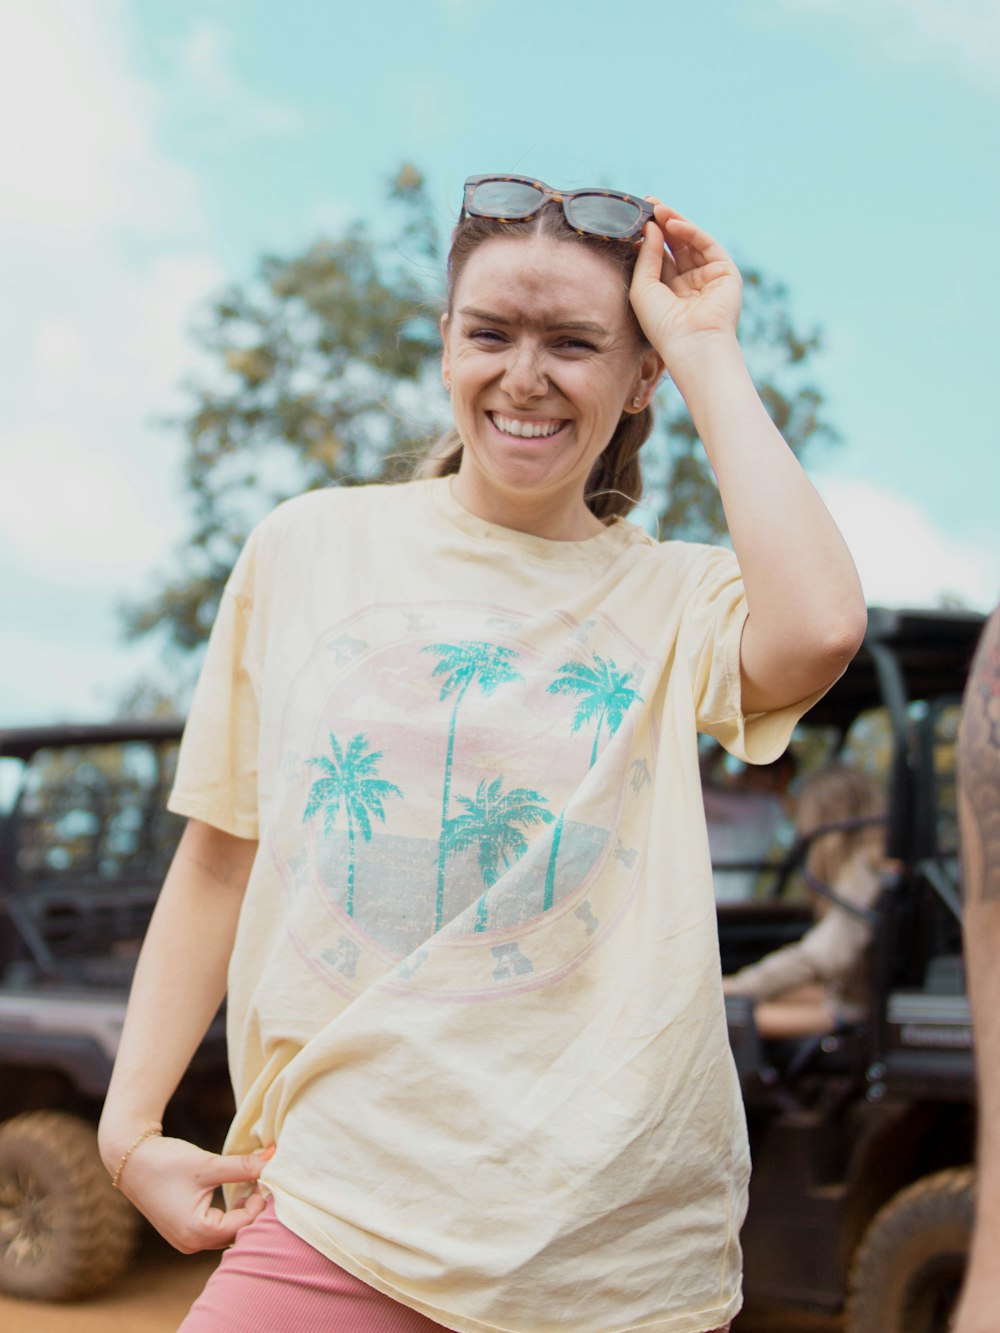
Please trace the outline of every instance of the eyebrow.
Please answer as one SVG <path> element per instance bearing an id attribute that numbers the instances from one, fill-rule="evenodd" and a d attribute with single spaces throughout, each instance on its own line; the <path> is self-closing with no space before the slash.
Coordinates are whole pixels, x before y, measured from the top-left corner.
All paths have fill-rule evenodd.
<path id="1" fill-rule="evenodd" d="M 608 330 L 603 326 L 595 322 L 583 319 L 570 319 L 555 322 L 546 326 L 549 330 L 577 330 L 588 331 L 603 336 L 608 336 Z M 473 307 L 463 307 L 458 313 L 501 325 L 509 325 L 515 321 L 501 315 Z"/>

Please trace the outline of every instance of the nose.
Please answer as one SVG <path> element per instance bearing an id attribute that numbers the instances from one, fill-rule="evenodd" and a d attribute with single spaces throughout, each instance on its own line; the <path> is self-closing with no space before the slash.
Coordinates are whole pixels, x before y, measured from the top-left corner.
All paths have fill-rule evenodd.
<path id="1" fill-rule="evenodd" d="M 511 346 L 501 382 L 501 386 L 514 405 L 525 405 L 534 399 L 544 396 L 548 390 L 548 379 L 544 365 L 542 348 L 525 342 L 518 342 Z"/>

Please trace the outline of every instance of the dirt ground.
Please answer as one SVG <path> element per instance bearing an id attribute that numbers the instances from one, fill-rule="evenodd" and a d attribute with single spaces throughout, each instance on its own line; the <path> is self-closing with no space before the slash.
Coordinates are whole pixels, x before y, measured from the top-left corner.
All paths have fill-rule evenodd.
<path id="1" fill-rule="evenodd" d="M 111 1294 L 88 1302 L 66 1305 L 18 1301 L 0 1296 L 0 1328 L 6 1333 L 174 1333 L 217 1262 L 214 1255 L 182 1256 L 151 1235 L 144 1242 L 137 1264 Z M 841 1322 L 800 1313 L 781 1313 L 748 1310 L 735 1321 L 733 1333 L 841 1333 Z"/>
<path id="2" fill-rule="evenodd" d="M 175 1333 L 191 1304 L 206 1282 L 217 1260 L 215 1255 L 182 1256 L 153 1235 L 144 1240 L 137 1263 L 108 1294 L 86 1302 L 53 1304 L 16 1300 L 0 1295 L 0 1328 L 6 1333 Z"/>

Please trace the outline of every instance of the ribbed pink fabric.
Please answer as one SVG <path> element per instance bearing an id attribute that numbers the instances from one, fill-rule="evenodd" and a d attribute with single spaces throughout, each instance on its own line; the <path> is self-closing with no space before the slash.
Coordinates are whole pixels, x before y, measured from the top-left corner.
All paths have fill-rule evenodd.
<path id="1" fill-rule="evenodd" d="M 260 1217 L 240 1230 L 177 1333 L 432 1333 L 446 1328 L 372 1288 L 333 1263 L 282 1225 L 276 1216 L 271 1200 Z M 729 1325 L 714 1333 L 728 1333 Z"/>
<path id="2" fill-rule="evenodd" d="M 444 1327 L 377 1291 L 324 1257 L 278 1222 L 272 1200 L 258 1219 L 241 1229 L 181 1326 L 179 1333 L 431 1333 Z"/>

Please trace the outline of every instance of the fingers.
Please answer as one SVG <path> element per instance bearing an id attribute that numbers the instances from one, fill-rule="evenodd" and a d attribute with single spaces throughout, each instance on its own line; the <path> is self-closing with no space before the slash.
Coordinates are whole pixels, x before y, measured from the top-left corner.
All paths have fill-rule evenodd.
<path id="1" fill-rule="evenodd" d="M 669 206 L 652 196 L 646 196 L 647 200 L 654 205 L 654 217 L 664 236 L 666 245 L 674 257 L 679 271 L 686 272 L 692 267 L 710 261 L 722 261 L 733 264 L 725 249 L 706 231 L 677 210 Z"/>
<path id="2" fill-rule="evenodd" d="M 675 235 L 670 230 L 663 230 L 658 224 L 647 224 L 656 227 L 658 238 L 658 258 L 661 270 L 659 276 L 661 281 L 669 285 L 677 277 L 700 265 L 704 260 L 681 236 Z"/>
<path id="3" fill-rule="evenodd" d="M 256 1219 L 266 1208 L 266 1198 L 259 1190 L 255 1190 L 225 1210 L 213 1205 L 205 1213 L 204 1220 L 211 1230 L 221 1237 L 230 1237 L 243 1227 Z"/>
<path id="4" fill-rule="evenodd" d="M 663 266 L 669 259 L 668 253 L 664 248 L 664 234 L 655 222 L 650 222 L 644 227 L 642 241 L 636 261 L 632 284 L 657 283 L 665 279 L 662 272 Z"/>
<path id="5" fill-rule="evenodd" d="M 663 217 L 661 222 L 669 245 L 675 254 L 682 252 L 700 263 L 722 261 L 732 265 L 732 260 L 720 243 L 706 231 L 690 220 L 673 210 L 661 206 Z"/>
<path id="6" fill-rule="evenodd" d="M 185 1253 L 196 1253 L 205 1250 L 222 1249 L 231 1244 L 239 1231 L 259 1217 L 266 1207 L 266 1200 L 259 1191 L 255 1191 L 225 1211 L 209 1203 L 201 1214 L 177 1232 L 175 1237 L 164 1232 L 175 1247 Z"/>
<path id="7" fill-rule="evenodd" d="M 201 1182 L 209 1186 L 216 1186 L 231 1183 L 256 1181 L 272 1152 L 266 1150 L 263 1152 L 234 1155 L 211 1155 L 204 1167 L 198 1173 Z"/>
<path id="8" fill-rule="evenodd" d="M 261 1214 L 266 1201 L 254 1184 L 275 1149 L 252 1153 L 223 1155 L 207 1152 L 183 1140 L 160 1138 L 154 1140 L 157 1151 L 140 1154 L 123 1183 L 128 1196 L 170 1243 L 185 1254 L 207 1249 L 220 1249 L 230 1244 L 238 1231 Z M 224 1184 L 250 1185 L 244 1196 L 227 1209 L 215 1205 L 215 1189 Z"/>

